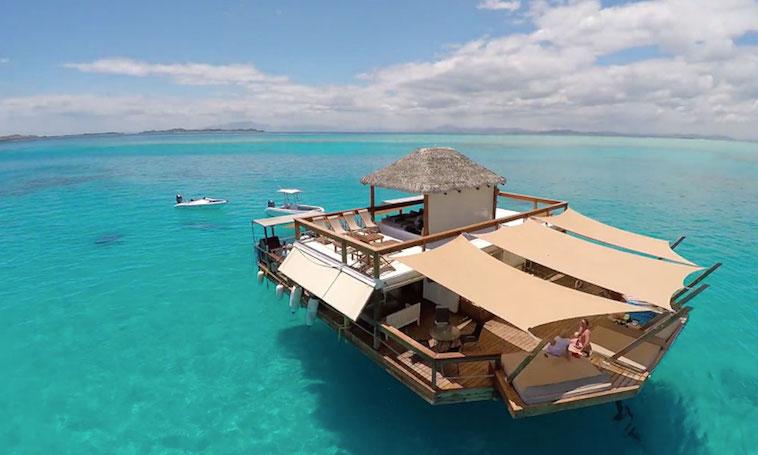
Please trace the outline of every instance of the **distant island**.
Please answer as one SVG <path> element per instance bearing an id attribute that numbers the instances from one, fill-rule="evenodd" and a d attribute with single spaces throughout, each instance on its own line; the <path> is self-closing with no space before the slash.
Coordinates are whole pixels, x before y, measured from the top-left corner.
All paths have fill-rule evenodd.
<path id="1" fill-rule="evenodd" d="M 679 134 L 645 134 L 623 133 L 608 131 L 580 131 L 568 129 L 533 130 L 517 128 L 469 128 L 450 125 L 446 125 L 430 129 L 415 131 L 394 131 L 374 130 L 352 131 L 335 131 L 327 129 L 308 129 L 272 131 L 277 133 L 302 134 L 447 134 L 522 135 L 585 136 L 627 137 L 636 138 L 661 138 L 735 141 L 735 139 L 727 136 L 719 135 Z M 225 126 L 195 129 L 176 128 L 160 130 L 147 130 L 135 133 L 115 132 L 88 133 L 59 135 L 25 135 L 17 134 L 0 136 L 0 143 L 31 141 L 51 139 L 112 137 L 150 135 L 172 135 L 222 133 L 264 133 L 268 131 L 259 128 L 245 127 L 234 127 L 238 124 L 232 123 Z"/>
<path id="2" fill-rule="evenodd" d="M 107 137 L 132 136 L 149 135 L 199 134 L 210 133 L 232 133 L 236 132 L 245 133 L 263 133 L 263 130 L 254 128 L 209 128 L 195 129 L 173 128 L 162 130 L 147 130 L 135 133 L 113 132 L 87 133 L 63 135 L 24 135 L 16 134 L 12 135 L 0 136 L 0 143 L 5 142 L 16 142 L 42 140 L 51 139 L 74 138 Z"/>

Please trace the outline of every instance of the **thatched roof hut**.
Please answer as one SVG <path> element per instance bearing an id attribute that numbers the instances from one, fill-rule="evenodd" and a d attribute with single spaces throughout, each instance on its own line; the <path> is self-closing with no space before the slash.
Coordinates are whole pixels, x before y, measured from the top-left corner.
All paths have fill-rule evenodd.
<path id="1" fill-rule="evenodd" d="M 455 190 L 459 190 L 488 185 L 505 184 L 505 178 L 478 164 L 452 148 L 436 147 L 432 148 L 419 148 L 403 158 L 362 178 L 361 184 L 394 189 L 411 193 L 439 193 Z"/>

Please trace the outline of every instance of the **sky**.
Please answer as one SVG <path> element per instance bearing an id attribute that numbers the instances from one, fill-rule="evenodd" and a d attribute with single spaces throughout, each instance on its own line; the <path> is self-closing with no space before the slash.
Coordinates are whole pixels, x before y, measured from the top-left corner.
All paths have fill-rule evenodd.
<path id="1" fill-rule="evenodd" d="M 453 128 L 521 128 L 534 130 L 565 129 L 643 134 L 688 134 L 721 135 L 758 140 L 758 0 L 670 0 L 660 1 L 450 0 L 196 1 L 133 1 L 128 2 L 5 0 L 0 11 L 0 134 L 56 134 L 237 125 L 256 126 L 273 131 L 424 131 Z"/>

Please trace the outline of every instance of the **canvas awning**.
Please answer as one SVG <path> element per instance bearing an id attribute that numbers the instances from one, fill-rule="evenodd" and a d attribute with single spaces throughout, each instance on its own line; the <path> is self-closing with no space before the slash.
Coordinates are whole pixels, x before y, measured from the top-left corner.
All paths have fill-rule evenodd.
<path id="1" fill-rule="evenodd" d="M 324 213 L 319 211 L 314 210 L 312 211 L 304 212 L 291 215 L 285 215 L 274 217 L 269 217 L 257 219 L 253 220 L 254 223 L 263 227 L 268 227 L 284 225 L 293 224 L 295 219 L 310 216 L 318 215 Z"/>
<path id="2" fill-rule="evenodd" d="M 279 267 L 279 271 L 306 290 L 354 321 L 356 320 L 366 304 L 374 289 L 374 284 L 369 279 L 360 277 L 355 273 L 347 271 L 338 265 L 330 262 L 316 253 L 312 253 L 299 246 L 295 245 Z"/>
<path id="3" fill-rule="evenodd" d="M 642 235 L 610 226 L 588 217 L 572 209 L 567 209 L 563 213 L 553 216 L 538 218 L 553 225 L 591 239 L 630 250 L 647 254 L 654 257 L 663 258 L 673 261 L 693 265 L 695 264 L 679 255 L 671 249 L 668 241 Z"/>
<path id="4" fill-rule="evenodd" d="M 480 250 L 462 236 L 439 247 L 416 255 L 396 257 L 395 259 L 412 268 L 421 274 L 521 329 L 526 330 L 550 322 L 595 315 L 645 311 L 646 308 L 599 297 L 542 280 L 518 270 Z"/>
<path id="5" fill-rule="evenodd" d="M 478 235 L 483 239 L 501 248 L 524 258 L 573 277 L 644 301 L 672 311 L 670 303 L 672 294 L 683 287 L 683 280 L 690 274 L 700 269 L 699 267 L 659 260 L 621 251 L 583 240 L 548 227 L 533 220 L 528 220 L 519 226 L 502 228 L 490 233 Z"/>

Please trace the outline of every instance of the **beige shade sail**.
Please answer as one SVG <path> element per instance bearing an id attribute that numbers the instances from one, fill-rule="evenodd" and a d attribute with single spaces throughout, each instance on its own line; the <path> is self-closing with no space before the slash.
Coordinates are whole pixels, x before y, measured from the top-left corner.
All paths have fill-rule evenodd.
<path id="1" fill-rule="evenodd" d="M 525 273 L 510 266 L 482 251 L 461 236 L 443 246 L 415 255 L 394 258 L 421 274 L 521 329 L 526 330 L 550 322 L 595 315 L 645 311 L 644 307 L 632 305 L 596 296 L 548 282 Z"/>
<path id="2" fill-rule="evenodd" d="M 567 209 L 563 213 L 553 216 L 537 218 L 553 225 L 591 239 L 630 250 L 673 261 L 692 265 L 696 265 L 672 250 L 668 241 L 642 235 L 607 225 L 586 216 L 572 209 Z"/>
<path id="3" fill-rule="evenodd" d="M 672 294 L 683 287 L 683 280 L 690 274 L 701 269 L 694 266 L 669 262 L 625 252 L 583 240 L 563 233 L 532 220 L 528 220 L 519 226 L 505 227 L 478 237 L 516 255 L 592 284 L 624 294 L 668 310 L 672 310 L 670 303 Z"/>
<path id="4" fill-rule="evenodd" d="M 319 298 L 355 322 L 365 306 L 374 289 L 374 285 L 357 277 L 350 273 L 343 270 L 338 266 L 330 263 L 296 245 L 289 253 L 278 269 L 282 273 L 298 285 Z"/>

